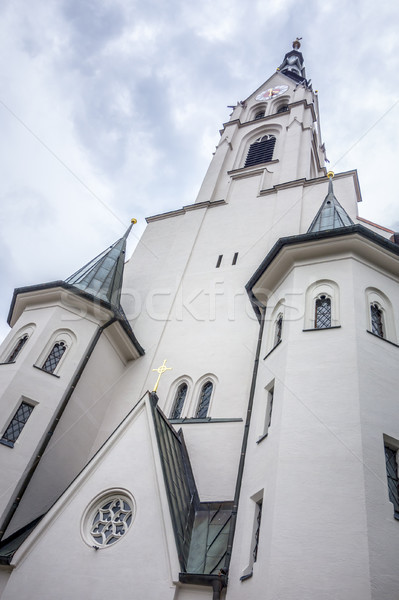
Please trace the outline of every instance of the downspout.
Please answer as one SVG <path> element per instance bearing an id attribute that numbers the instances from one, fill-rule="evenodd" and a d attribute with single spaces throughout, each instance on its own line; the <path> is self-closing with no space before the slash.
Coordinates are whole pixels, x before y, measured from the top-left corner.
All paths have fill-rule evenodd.
<path id="1" fill-rule="evenodd" d="M 258 339 L 256 354 L 254 362 L 252 378 L 248 404 L 246 421 L 244 431 L 239 465 L 233 504 L 232 517 L 227 546 L 225 565 L 223 571 L 227 574 L 229 569 L 231 558 L 232 548 L 236 526 L 238 508 L 243 474 L 245 462 L 249 431 L 252 413 L 254 395 L 256 386 L 260 352 L 264 327 L 265 306 L 258 304 L 260 325 Z M 215 589 L 213 600 L 218 600 L 220 596 L 215 596 Z"/>
<path id="2" fill-rule="evenodd" d="M 43 454 L 44 453 L 58 423 L 69 401 L 92 354 L 103 331 L 115 322 L 118 318 L 114 317 L 102 326 L 98 328 L 82 361 L 66 393 L 61 405 L 50 424 L 50 427 L 44 439 L 32 464 L 27 472 L 25 477 L 16 493 L 16 497 L 7 514 L 4 519 L 0 533 L 0 540 L 2 539 L 8 527 L 31 480 Z"/>

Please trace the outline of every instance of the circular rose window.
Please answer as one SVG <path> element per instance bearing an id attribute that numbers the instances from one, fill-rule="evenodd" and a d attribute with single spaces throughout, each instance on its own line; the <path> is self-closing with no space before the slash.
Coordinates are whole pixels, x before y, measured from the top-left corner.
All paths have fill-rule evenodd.
<path id="1" fill-rule="evenodd" d="M 84 536 L 87 542 L 97 548 L 109 547 L 119 541 L 127 532 L 133 522 L 134 514 L 134 503 L 133 498 L 129 496 L 125 493 L 109 493 L 94 501 L 86 512 L 84 519 Z"/>

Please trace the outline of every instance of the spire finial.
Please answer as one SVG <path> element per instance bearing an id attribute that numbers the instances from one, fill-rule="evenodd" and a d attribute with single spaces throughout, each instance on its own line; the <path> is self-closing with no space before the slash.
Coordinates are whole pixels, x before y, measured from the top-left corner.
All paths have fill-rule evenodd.
<path id="1" fill-rule="evenodd" d="M 327 177 L 330 179 L 332 179 L 334 176 L 334 172 L 332 171 L 328 171 L 327 173 Z"/>
<path id="2" fill-rule="evenodd" d="M 123 237 L 125 239 L 127 239 L 133 226 L 133 225 L 137 223 L 137 219 L 133 218 L 132 217 L 131 222 Z"/>
<path id="3" fill-rule="evenodd" d="M 296 40 L 293 41 L 292 46 L 294 50 L 299 50 L 300 46 L 301 46 L 300 41 L 303 38 L 301 37 L 297 37 Z"/>

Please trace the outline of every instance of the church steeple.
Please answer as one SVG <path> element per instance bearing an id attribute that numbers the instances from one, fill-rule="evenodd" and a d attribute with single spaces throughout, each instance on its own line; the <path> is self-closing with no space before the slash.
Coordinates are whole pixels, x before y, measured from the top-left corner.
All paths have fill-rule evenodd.
<path id="1" fill-rule="evenodd" d="M 329 178 L 329 184 L 328 193 L 308 230 L 309 233 L 334 229 L 349 226 L 354 224 L 349 216 L 334 195 L 332 179 L 334 175 L 332 171 L 329 171 L 327 175 Z"/>
<path id="2" fill-rule="evenodd" d="M 126 246 L 127 239 L 132 227 L 136 220 L 133 218 L 131 224 L 122 238 L 121 238 L 95 258 L 64 281 L 100 300 L 106 301 L 115 308 L 119 308 L 120 302 Z"/>
<path id="3" fill-rule="evenodd" d="M 301 45 L 299 40 L 303 38 L 297 38 L 292 44 L 294 49 L 286 54 L 282 63 L 278 69 L 280 72 L 289 77 L 295 81 L 299 83 L 306 82 L 306 77 L 304 63 L 304 59 L 302 54 L 299 50 Z"/>

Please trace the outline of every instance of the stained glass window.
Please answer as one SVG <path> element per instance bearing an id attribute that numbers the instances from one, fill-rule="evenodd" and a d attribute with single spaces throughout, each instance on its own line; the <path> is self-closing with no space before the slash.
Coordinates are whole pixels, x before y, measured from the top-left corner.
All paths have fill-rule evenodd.
<path id="1" fill-rule="evenodd" d="M 90 537 L 97 547 L 109 547 L 121 539 L 127 532 L 133 520 L 133 503 L 129 498 L 123 495 L 111 497 L 103 499 L 91 514 L 90 522 L 88 524 Z"/>
<path id="2" fill-rule="evenodd" d="M 321 295 L 316 299 L 315 306 L 315 329 L 331 328 L 331 299 L 325 295 Z"/>
<path id="3" fill-rule="evenodd" d="M 282 341 L 282 332 L 283 318 L 282 314 L 279 314 L 276 320 L 275 324 L 274 345 L 275 346 Z"/>
<path id="4" fill-rule="evenodd" d="M 250 145 L 245 163 L 245 167 L 251 166 L 257 164 L 271 161 L 273 157 L 273 154 L 276 138 L 270 135 L 266 135 L 256 140 L 253 144 Z"/>
<path id="5" fill-rule="evenodd" d="M 24 336 L 19 339 L 8 358 L 7 357 L 6 363 L 10 363 L 15 361 L 18 355 L 27 341 L 28 340 L 28 336 L 26 333 Z"/>
<path id="6" fill-rule="evenodd" d="M 50 373 L 54 373 L 54 372 L 64 353 L 66 349 L 65 343 L 61 341 L 56 343 L 50 353 L 43 365 L 42 369 Z"/>
<path id="7" fill-rule="evenodd" d="M 377 303 L 375 303 L 370 306 L 371 315 L 371 319 L 372 333 L 379 336 L 379 337 L 384 338 L 383 315 L 381 310 Z"/>
<path id="8" fill-rule="evenodd" d="M 397 450 L 392 449 L 390 446 L 385 445 L 386 472 L 387 472 L 388 487 L 389 499 L 393 503 L 394 507 L 394 513 L 396 518 L 399 518 L 399 480 L 398 473 Z"/>
<path id="9" fill-rule="evenodd" d="M 33 410 L 33 406 L 25 402 L 22 402 L 11 421 L 4 433 L 1 439 L 7 445 L 13 446 L 15 441 L 17 440 L 23 429 Z"/>
<path id="10" fill-rule="evenodd" d="M 201 392 L 200 399 L 197 411 L 196 418 L 206 418 L 213 389 L 213 385 L 211 381 L 207 381 L 203 386 Z"/>
<path id="11" fill-rule="evenodd" d="M 178 388 L 176 394 L 172 411 L 170 417 L 172 419 L 180 419 L 184 403 L 187 393 L 188 387 L 186 383 L 182 383 Z"/>

